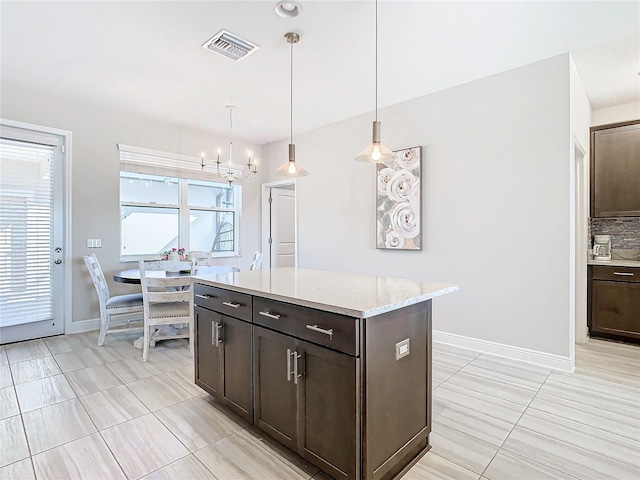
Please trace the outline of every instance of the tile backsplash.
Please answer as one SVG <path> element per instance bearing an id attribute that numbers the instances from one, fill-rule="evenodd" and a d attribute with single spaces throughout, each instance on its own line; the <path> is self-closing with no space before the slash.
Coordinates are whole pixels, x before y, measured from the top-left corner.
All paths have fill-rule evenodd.
<path id="1" fill-rule="evenodd" d="M 634 249 L 640 249 L 640 217 L 619 217 L 615 218 L 590 218 L 590 236 L 597 234 L 612 235 L 612 248 L 625 250 Z"/>

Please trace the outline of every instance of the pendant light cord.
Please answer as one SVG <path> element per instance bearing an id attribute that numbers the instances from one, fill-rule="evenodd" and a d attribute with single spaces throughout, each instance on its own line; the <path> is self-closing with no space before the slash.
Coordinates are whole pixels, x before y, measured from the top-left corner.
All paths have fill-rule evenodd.
<path id="1" fill-rule="evenodd" d="M 376 0 L 375 5 L 375 111 L 375 120 L 378 121 L 378 0 Z"/>
<path id="2" fill-rule="evenodd" d="M 290 113 L 290 143 L 293 144 L 292 136 L 293 114 L 293 41 L 290 44 L 290 106 L 291 104 Z"/>
<path id="3" fill-rule="evenodd" d="M 229 146 L 229 173 L 231 173 L 232 152 L 233 146 L 232 137 L 233 127 L 232 114 L 234 106 L 230 106 L 229 108 L 230 120 L 230 125 Z"/>

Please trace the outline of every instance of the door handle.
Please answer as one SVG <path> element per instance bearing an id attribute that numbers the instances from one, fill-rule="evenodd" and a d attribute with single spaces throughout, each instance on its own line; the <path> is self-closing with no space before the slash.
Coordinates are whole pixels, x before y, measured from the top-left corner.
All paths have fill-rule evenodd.
<path id="1" fill-rule="evenodd" d="M 217 343 L 215 335 L 216 335 L 216 323 L 217 322 L 213 321 L 211 323 L 211 343 L 212 347 L 213 345 L 217 346 Z"/>
<path id="2" fill-rule="evenodd" d="M 279 314 L 273 314 L 269 312 L 267 312 L 259 311 L 258 313 L 263 316 L 274 319 L 280 319 L 281 315 Z"/>
<path id="3" fill-rule="evenodd" d="M 224 306 L 225 305 L 233 308 L 237 308 L 241 306 L 242 305 L 238 303 L 226 302 L 222 302 Z"/>
<path id="4" fill-rule="evenodd" d="M 291 353 L 290 349 L 287 349 L 287 380 L 288 382 L 291 381 L 291 373 L 292 375 L 291 368 Z"/>

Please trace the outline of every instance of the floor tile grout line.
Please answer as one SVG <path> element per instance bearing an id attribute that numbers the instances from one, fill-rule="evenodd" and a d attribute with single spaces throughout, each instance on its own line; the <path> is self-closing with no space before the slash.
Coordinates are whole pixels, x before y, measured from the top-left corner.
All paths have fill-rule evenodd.
<path id="1" fill-rule="evenodd" d="M 498 449 L 481 474 L 481 478 L 485 474 L 487 470 L 497 455 L 502 449 L 504 445 L 518 424 L 529 408 L 531 404 L 534 400 L 542 387 L 549 377 L 551 373 L 550 371 L 543 381 L 539 386 L 537 390 L 519 417 L 513 425 L 511 429 L 502 442 Z"/>
<path id="2" fill-rule="evenodd" d="M 550 435 L 533 429 L 528 427 L 523 426 L 519 426 L 519 427 L 549 438 L 562 443 L 568 445 L 581 449 L 600 456 L 616 462 L 636 468 L 640 470 L 640 465 L 634 465 L 624 461 L 616 459 L 612 457 L 603 454 L 589 448 L 554 437 Z M 630 440 L 628 438 L 610 432 L 602 431 L 626 440 Z M 542 412 L 553 417 L 562 418 L 555 415 L 544 412 Z M 640 442 L 636 441 L 636 442 L 640 447 Z M 572 420 L 562 419 L 565 420 L 570 421 Z M 573 421 L 573 423 L 579 423 L 574 421 Z M 534 410 L 538 409 L 533 408 Z M 596 427 L 592 427 L 598 429 Z"/>
<path id="3" fill-rule="evenodd" d="M 523 426 L 519 426 L 519 428 L 550 439 L 568 446 L 582 450 L 589 453 L 592 456 L 596 456 L 627 467 L 630 467 L 640 472 L 640 467 L 622 461 L 608 456 L 594 451 L 587 448 L 564 441 L 551 436 Z M 538 461 L 536 462 L 541 464 L 547 467 L 555 469 L 556 468 Z M 512 451 L 507 448 L 503 448 L 511 453 L 518 453 Z M 565 471 L 561 471 L 562 473 L 567 474 Z M 536 461 L 532 459 L 528 460 Z"/>

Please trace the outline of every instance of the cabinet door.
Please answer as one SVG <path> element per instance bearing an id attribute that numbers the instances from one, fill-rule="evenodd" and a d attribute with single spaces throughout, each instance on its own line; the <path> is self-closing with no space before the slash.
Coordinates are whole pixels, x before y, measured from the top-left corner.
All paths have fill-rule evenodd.
<path id="1" fill-rule="evenodd" d="M 615 282 L 594 280 L 592 284 L 592 315 L 591 328 L 592 332 L 618 335 L 633 339 L 640 340 L 640 283 Z"/>
<path id="2" fill-rule="evenodd" d="M 233 411 L 248 422 L 253 423 L 252 372 L 252 337 L 251 324 L 246 322 L 222 315 L 221 320 L 220 336 L 222 351 L 222 401 Z"/>
<path id="3" fill-rule="evenodd" d="M 360 467 L 357 461 L 360 456 L 360 435 L 359 358 L 354 357 L 325 348 L 299 341 L 297 351 L 301 356 L 298 360 L 297 371 L 303 376 L 298 380 L 299 396 L 299 430 L 298 453 L 335 478 L 360 478 Z"/>
<path id="4" fill-rule="evenodd" d="M 596 217 L 640 216 L 640 158 L 640 124 L 634 124 L 592 131 L 593 180 L 592 187 L 593 196 L 592 215 Z"/>
<path id="5" fill-rule="evenodd" d="M 215 397 L 220 399 L 221 355 L 219 345 L 215 345 L 215 325 L 221 321 L 221 315 L 211 311 L 199 307 L 195 307 L 195 330 L 196 334 L 195 349 L 195 357 L 196 361 L 195 366 L 196 384 Z"/>
<path id="6" fill-rule="evenodd" d="M 292 373 L 293 365 L 291 353 L 295 352 L 295 339 L 260 327 L 254 326 L 254 386 L 255 424 L 284 445 L 293 450 L 297 450 L 297 386 L 294 382 Z"/>

